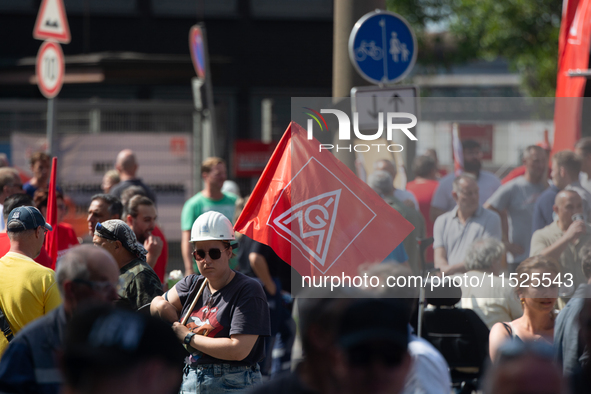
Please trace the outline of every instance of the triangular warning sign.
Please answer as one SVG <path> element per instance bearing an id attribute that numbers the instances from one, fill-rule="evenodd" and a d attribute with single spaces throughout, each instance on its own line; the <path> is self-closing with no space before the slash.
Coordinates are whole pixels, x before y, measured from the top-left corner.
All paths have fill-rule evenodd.
<path id="1" fill-rule="evenodd" d="M 273 220 L 273 224 L 290 235 L 292 240 L 296 242 L 319 263 L 324 267 L 337 215 L 339 202 L 341 194 L 341 189 L 325 193 L 309 199 L 294 206 Z"/>
<path id="2" fill-rule="evenodd" d="M 64 5 L 62 0 L 43 0 L 38 14 L 33 33 L 33 37 L 40 40 L 53 39 L 64 44 L 68 44 L 71 40 L 70 32 Z"/>

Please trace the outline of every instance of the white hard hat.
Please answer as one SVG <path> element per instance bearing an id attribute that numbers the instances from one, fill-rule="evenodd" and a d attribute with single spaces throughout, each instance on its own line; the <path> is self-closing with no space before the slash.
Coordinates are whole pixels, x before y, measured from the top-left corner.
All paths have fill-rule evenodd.
<path id="1" fill-rule="evenodd" d="M 193 242 L 213 240 L 226 241 L 234 241 L 235 239 L 233 226 L 229 220 L 221 213 L 213 211 L 209 211 L 199 216 L 195 221 L 192 227 L 191 234 L 191 238 L 189 242 Z"/>

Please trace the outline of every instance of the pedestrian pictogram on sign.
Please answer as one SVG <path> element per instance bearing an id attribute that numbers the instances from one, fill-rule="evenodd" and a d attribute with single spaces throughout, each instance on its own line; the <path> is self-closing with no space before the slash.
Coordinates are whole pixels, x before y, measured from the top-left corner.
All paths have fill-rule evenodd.
<path id="1" fill-rule="evenodd" d="M 42 94 L 49 99 L 54 98 L 59 92 L 63 84 L 63 80 L 65 69 L 65 65 L 64 56 L 61 47 L 58 43 L 51 41 L 45 41 L 40 48 L 37 56 L 36 67 L 37 84 Z"/>
<path id="2" fill-rule="evenodd" d="M 43 0 L 38 14 L 33 33 L 33 37 L 40 40 L 53 39 L 64 44 L 70 43 L 71 37 L 63 0 Z"/>

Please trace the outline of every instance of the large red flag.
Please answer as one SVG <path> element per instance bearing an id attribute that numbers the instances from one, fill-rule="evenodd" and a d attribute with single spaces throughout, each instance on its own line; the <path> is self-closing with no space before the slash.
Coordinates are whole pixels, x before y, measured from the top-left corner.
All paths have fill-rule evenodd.
<path id="1" fill-rule="evenodd" d="M 47 210 L 47 215 L 46 220 L 52 227 L 54 231 L 47 232 L 45 243 L 45 248 L 52 262 L 52 269 L 55 269 L 57 258 L 58 247 L 57 220 L 56 184 L 57 160 L 55 156 L 52 160 L 52 166 L 49 187 Z"/>
<path id="2" fill-rule="evenodd" d="M 368 262 L 382 262 L 414 227 L 333 155 L 325 150 L 319 151 L 320 143 L 315 139 L 308 140 L 306 131 L 296 123 L 292 122 L 281 139 L 235 226 L 235 230 L 271 247 L 285 261 L 290 264 L 302 275 L 358 275 L 358 265 Z"/>
<path id="3" fill-rule="evenodd" d="M 567 75 L 570 70 L 587 70 L 589 63 L 589 51 L 591 32 L 591 0 L 564 0 L 562 18 L 559 39 L 558 68 L 556 97 L 554 121 L 555 125 L 555 132 L 553 146 L 553 152 L 572 148 L 581 135 L 581 122 L 582 100 L 584 93 L 586 81 L 586 77 L 571 77 Z"/>

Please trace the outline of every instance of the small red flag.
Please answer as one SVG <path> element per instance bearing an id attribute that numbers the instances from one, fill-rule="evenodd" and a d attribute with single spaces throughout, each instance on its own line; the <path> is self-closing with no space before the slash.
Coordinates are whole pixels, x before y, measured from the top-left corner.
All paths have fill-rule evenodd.
<path id="1" fill-rule="evenodd" d="M 52 160 L 52 166 L 49 187 L 47 207 L 47 222 L 52 226 L 53 230 L 48 232 L 47 233 L 45 241 L 45 248 L 51 260 L 52 264 L 51 268 L 56 269 L 57 254 L 58 250 L 57 217 L 56 185 L 57 159 L 55 156 Z"/>
<path id="2" fill-rule="evenodd" d="M 269 246 L 301 275 L 358 275 L 358 265 L 368 262 L 382 262 L 412 230 L 413 226 L 407 221 L 333 155 L 325 150 L 319 151 L 320 143 L 315 139 L 308 140 L 306 130 L 292 121 L 274 152 L 235 226 L 235 230 Z"/>

